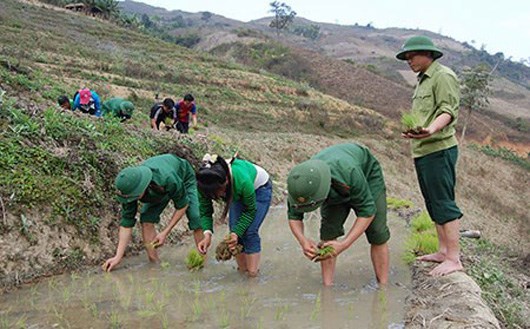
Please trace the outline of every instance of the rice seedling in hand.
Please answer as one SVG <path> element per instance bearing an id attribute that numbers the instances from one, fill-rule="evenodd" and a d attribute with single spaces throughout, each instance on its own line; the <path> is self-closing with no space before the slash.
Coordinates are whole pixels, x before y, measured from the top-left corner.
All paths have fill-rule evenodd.
<path id="1" fill-rule="evenodd" d="M 196 249 L 191 249 L 193 250 L 190 250 L 187 256 L 185 261 L 186 261 L 187 268 L 191 271 L 198 270 L 204 267 L 205 257 L 199 253 Z"/>
<path id="2" fill-rule="evenodd" d="M 403 127 L 404 133 L 418 134 L 421 132 L 422 128 L 420 124 L 420 120 L 418 116 L 416 114 L 412 113 L 403 113 L 401 117 L 401 123 Z"/>
<path id="3" fill-rule="evenodd" d="M 326 247 L 319 246 L 319 248 L 317 252 L 317 256 L 312 260 L 315 262 L 321 261 L 328 258 L 333 257 L 335 250 L 332 246 L 324 246 Z"/>
<path id="4" fill-rule="evenodd" d="M 219 243 L 219 244 L 216 248 L 216 260 L 219 261 L 224 261 L 228 260 L 232 258 L 232 256 L 235 256 L 239 254 L 243 251 L 243 247 L 241 244 L 237 244 L 234 250 L 230 250 L 228 243 L 230 239 L 229 235 L 224 240 Z"/>
<path id="5" fill-rule="evenodd" d="M 156 249 L 161 246 L 157 243 L 159 242 L 155 240 L 156 241 L 149 242 L 151 243 L 146 243 L 145 246 L 147 249 Z"/>

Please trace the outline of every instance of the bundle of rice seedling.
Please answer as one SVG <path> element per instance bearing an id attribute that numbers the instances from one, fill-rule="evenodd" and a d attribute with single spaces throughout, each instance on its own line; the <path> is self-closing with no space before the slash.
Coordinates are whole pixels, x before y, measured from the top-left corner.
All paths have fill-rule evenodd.
<path id="1" fill-rule="evenodd" d="M 144 244 L 146 245 L 144 246 L 148 249 L 155 249 L 161 246 L 158 243 L 158 241 L 153 241 L 149 243 Z"/>
<path id="2" fill-rule="evenodd" d="M 230 250 L 229 245 L 228 247 L 228 242 L 231 238 L 227 235 L 224 240 L 219 243 L 219 244 L 216 248 L 216 260 L 219 261 L 226 261 L 239 254 L 243 251 L 243 247 L 241 244 L 237 244 L 234 250 Z"/>
<path id="3" fill-rule="evenodd" d="M 317 252 L 317 256 L 314 258 L 312 260 L 316 262 L 329 258 L 331 254 L 331 257 L 335 251 L 335 250 L 332 246 L 320 247 L 319 245 L 319 248 Z"/>
<path id="4" fill-rule="evenodd" d="M 185 260 L 186 262 L 187 268 L 192 271 L 194 270 L 198 270 L 202 268 L 203 268 L 205 260 L 205 256 L 199 253 L 196 249 L 191 249 L 193 250 L 190 250 Z"/>
<path id="5" fill-rule="evenodd" d="M 403 127 L 404 133 L 418 134 L 420 133 L 422 129 L 419 118 L 416 114 L 412 113 L 403 113 L 401 119 L 401 123 Z"/>

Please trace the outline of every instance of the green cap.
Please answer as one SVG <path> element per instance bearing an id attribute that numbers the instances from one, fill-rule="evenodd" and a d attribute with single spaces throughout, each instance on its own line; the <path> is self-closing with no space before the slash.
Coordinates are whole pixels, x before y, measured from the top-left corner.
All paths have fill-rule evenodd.
<path id="1" fill-rule="evenodd" d="M 435 47 L 431 39 L 425 36 L 413 36 L 406 41 L 402 46 L 400 50 L 396 55 L 396 58 L 402 60 L 406 60 L 406 53 L 416 51 L 429 51 L 433 53 L 433 59 L 437 59 L 443 56 L 441 50 Z"/>
<path id="2" fill-rule="evenodd" d="M 324 202 L 328 195 L 331 184 L 331 175 L 329 166 L 324 161 L 318 160 L 308 160 L 294 167 L 290 172 L 287 180 L 288 198 L 290 205 L 300 212 L 309 212 L 315 210 Z"/>
<path id="3" fill-rule="evenodd" d="M 134 106 L 132 102 L 128 101 L 124 101 L 120 103 L 120 109 L 123 114 L 128 114 L 126 115 L 132 116 L 132 114 L 134 110 Z"/>
<path id="4" fill-rule="evenodd" d="M 140 196 L 147 188 L 152 178 L 152 173 L 151 169 L 145 166 L 138 166 L 134 167 L 129 167 L 122 170 L 115 179 L 115 186 L 117 190 L 117 200 L 122 203 L 128 203 L 137 200 Z"/>

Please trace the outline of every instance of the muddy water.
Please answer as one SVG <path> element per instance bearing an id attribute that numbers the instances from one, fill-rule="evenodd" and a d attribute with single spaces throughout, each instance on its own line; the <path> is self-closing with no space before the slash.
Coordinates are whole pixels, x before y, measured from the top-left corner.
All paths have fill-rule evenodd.
<path id="1" fill-rule="evenodd" d="M 298 244 L 291 235 L 285 217 L 285 209 L 273 208 L 262 226 L 262 256 L 261 277 L 249 280 L 237 273 L 234 261 L 219 263 L 210 255 L 205 268 L 198 272 L 188 272 L 183 260 L 192 246 L 188 240 L 181 245 L 162 248 L 162 265 L 147 264 L 145 255 L 126 258 L 119 269 L 109 274 L 102 274 L 96 269 L 90 273 L 55 277 L 0 297 L 0 327 L 59 328 L 377 328 L 403 328 L 404 300 L 410 284 L 410 274 L 407 266 L 400 260 L 405 229 L 404 221 L 389 213 L 389 221 L 393 236 L 390 241 L 391 259 L 391 283 L 386 290 L 376 290 L 369 254 L 369 246 L 364 237 L 339 257 L 334 288 L 322 288 L 320 278 L 320 266 L 309 261 L 303 256 Z M 315 214 L 306 221 L 306 234 L 316 238 L 318 234 L 318 220 Z M 225 232 L 222 227 L 215 236 L 213 248 Z M 347 229 L 353 222 L 349 219 Z"/>

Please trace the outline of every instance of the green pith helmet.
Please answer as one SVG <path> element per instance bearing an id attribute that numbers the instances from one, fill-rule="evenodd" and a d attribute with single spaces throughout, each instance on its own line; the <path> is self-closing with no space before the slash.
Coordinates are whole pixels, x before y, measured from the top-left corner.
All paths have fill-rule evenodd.
<path id="1" fill-rule="evenodd" d="M 152 173 L 151 169 L 145 166 L 138 166 L 134 167 L 129 167 L 122 170 L 115 179 L 115 186 L 117 190 L 117 200 L 122 203 L 128 203 L 137 200 L 140 196 L 147 188 L 152 178 Z"/>
<path id="2" fill-rule="evenodd" d="M 128 101 L 123 101 L 120 105 L 120 110 L 121 110 L 123 114 L 128 114 L 126 115 L 132 116 L 132 114 L 134 110 L 134 106 L 132 102 Z"/>
<path id="3" fill-rule="evenodd" d="M 435 47 L 431 39 L 425 36 L 413 36 L 406 41 L 403 45 L 400 50 L 396 55 L 396 58 L 402 60 L 406 60 L 405 53 L 416 51 L 428 51 L 432 52 L 433 56 L 433 60 L 437 59 L 443 56 L 441 50 Z"/>
<path id="4" fill-rule="evenodd" d="M 331 175 L 329 166 L 324 162 L 320 160 L 308 160 L 294 167 L 290 172 L 287 180 L 288 190 L 288 198 L 290 205 L 300 212 L 309 212 L 315 210 L 324 202 L 328 195 L 331 184 Z"/>

